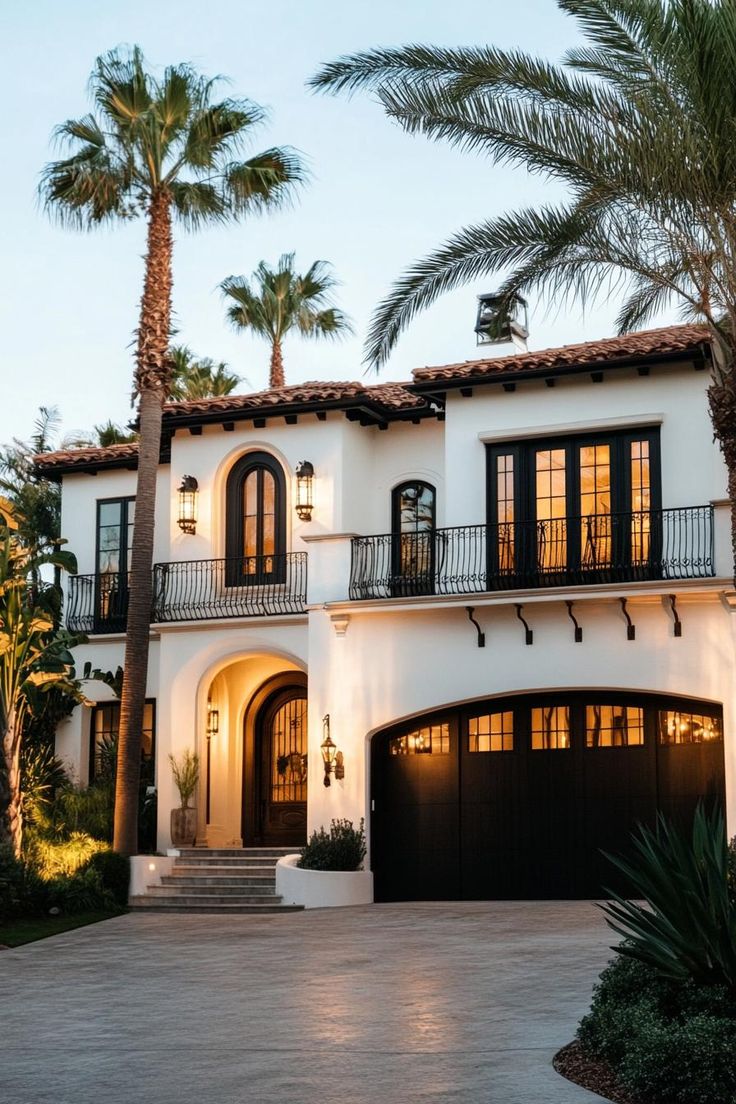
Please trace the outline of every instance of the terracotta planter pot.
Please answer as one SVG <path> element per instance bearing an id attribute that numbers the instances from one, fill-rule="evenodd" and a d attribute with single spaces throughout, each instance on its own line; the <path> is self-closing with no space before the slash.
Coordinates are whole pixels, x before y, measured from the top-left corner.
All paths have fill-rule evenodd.
<path id="1" fill-rule="evenodd" d="M 197 823 L 197 809 L 192 807 L 171 809 L 170 820 L 170 828 L 173 847 L 194 846 L 196 841 Z"/>

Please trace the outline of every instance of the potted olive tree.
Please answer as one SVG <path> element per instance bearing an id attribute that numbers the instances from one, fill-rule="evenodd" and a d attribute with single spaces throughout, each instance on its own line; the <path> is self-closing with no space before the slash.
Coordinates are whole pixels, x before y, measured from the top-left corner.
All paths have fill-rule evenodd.
<path id="1" fill-rule="evenodd" d="M 190 807 L 189 802 L 196 789 L 199 777 L 199 762 L 197 754 L 187 749 L 180 758 L 169 755 L 174 781 L 179 793 L 181 803 L 180 807 L 171 810 L 170 821 L 171 838 L 174 847 L 193 846 L 196 840 L 197 824 L 197 807 Z"/>

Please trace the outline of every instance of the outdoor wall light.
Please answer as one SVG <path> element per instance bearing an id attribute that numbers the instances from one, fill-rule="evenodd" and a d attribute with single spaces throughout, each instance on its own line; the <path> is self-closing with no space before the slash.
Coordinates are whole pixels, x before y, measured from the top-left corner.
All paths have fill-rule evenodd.
<path id="1" fill-rule="evenodd" d="M 324 769 L 324 785 L 328 788 L 331 784 L 330 776 L 334 771 L 336 779 L 341 780 L 344 776 L 343 755 L 338 750 L 330 735 L 330 717 L 327 713 L 323 719 L 323 741 L 321 745 L 321 751 Z"/>
<path id="2" fill-rule="evenodd" d="M 183 532 L 189 534 L 196 534 L 197 512 L 198 486 L 197 478 L 185 474 L 178 489 L 178 525 Z"/>
<path id="3" fill-rule="evenodd" d="M 207 726 L 207 735 L 213 735 L 219 733 L 219 710 L 212 707 L 210 703 L 208 703 Z"/>
<path id="4" fill-rule="evenodd" d="M 311 521 L 313 508 L 313 490 L 314 468 L 312 463 L 308 461 L 300 461 L 296 467 L 297 492 L 295 506 L 298 517 L 303 521 Z"/>

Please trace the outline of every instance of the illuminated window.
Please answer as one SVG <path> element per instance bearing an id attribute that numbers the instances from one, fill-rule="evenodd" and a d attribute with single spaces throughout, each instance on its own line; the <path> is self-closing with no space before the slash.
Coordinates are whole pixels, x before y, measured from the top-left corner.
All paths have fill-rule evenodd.
<path id="1" fill-rule="evenodd" d="M 535 463 L 536 471 L 536 486 L 537 552 L 539 569 L 555 571 L 565 567 L 567 558 L 566 452 L 564 448 L 537 450 Z"/>
<path id="2" fill-rule="evenodd" d="M 91 727 L 89 783 L 99 780 L 113 778 L 114 774 L 120 718 L 120 701 L 96 704 L 92 710 Z M 144 707 L 141 750 L 141 779 L 145 784 L 153 785 L 155 773 L 155 702 L 147 701 Z"/>
<path id="3" fill-rule="evenodd" d="M 284 473 L 277 461 L 267 453 L 253 452 L 241 457 L 233 467 L 228 477 L 226 495 L 226 549 L 227 553 L 226 582 L 228 586 L 270 584 L 285 581 L 286 523 L 285 519 L 286 491 Z"/>
<path id="4" fill-rule="evenodd" d="M 471 753 L 482 752 L 513 751 L 513 712 L 509 711 L 490 714 L 469 719 L 469 741 L 468 748 Z"/>
<path id="5" fill-rule="evenodd" d="M 532 750 L 555 750 L 566 749 L 570 747 L 570 728 L 569 707 L 551 705 L 532 708 L 531 741 Z"/>
<path id="6" fill-rule="evenodd" d="M 658 716 L 659 738 L 660 744 L 670 745 L 698 744 L 722 741 L 723 737 L 722 725 L 720 719 L 715 717 L 676 711 L 660 711 Z"/>
<path id="7" fill-rule="evenodd" d="M 450 750 L 449 723 L 434 725 L 428 725 L 402 736 L 392 738 L 389 743 L 389 752 L 391 756 L 425 754 L 430 755 L 449 754 Z"/>
<path id="8" fill-rule="evenodd" d="M 587 705 L 586 710 L 586 746 L 590 748 L 609 747 L 622 747 L 644 745 L 643 708 L 623 705 Z"/>

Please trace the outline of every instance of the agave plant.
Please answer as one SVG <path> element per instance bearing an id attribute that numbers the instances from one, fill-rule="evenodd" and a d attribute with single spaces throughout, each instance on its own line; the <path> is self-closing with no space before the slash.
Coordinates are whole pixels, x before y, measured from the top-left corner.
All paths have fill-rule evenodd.
<path id="1" fill-rule="evenodd" d="M 728 890 L 729 857 L 723 815 L 717 808 L 708 813 L 700 804 L 695 812 L 691 839 L 660 815 L 655 830 L 642 827 L 633 836 L 634 857 L 629 861 L 617 856 L 607 856 L 629 881 L 634 897 L 644 899 L 644 906 L 612 892 L 611 900 L 602 905 L 609 925 L 626 940 L 616 950 L 654 967 L 663 977 L 680 982 L 690 979 L 705 985 L 723 985 L 736 994 L 736 899 Z"/>

